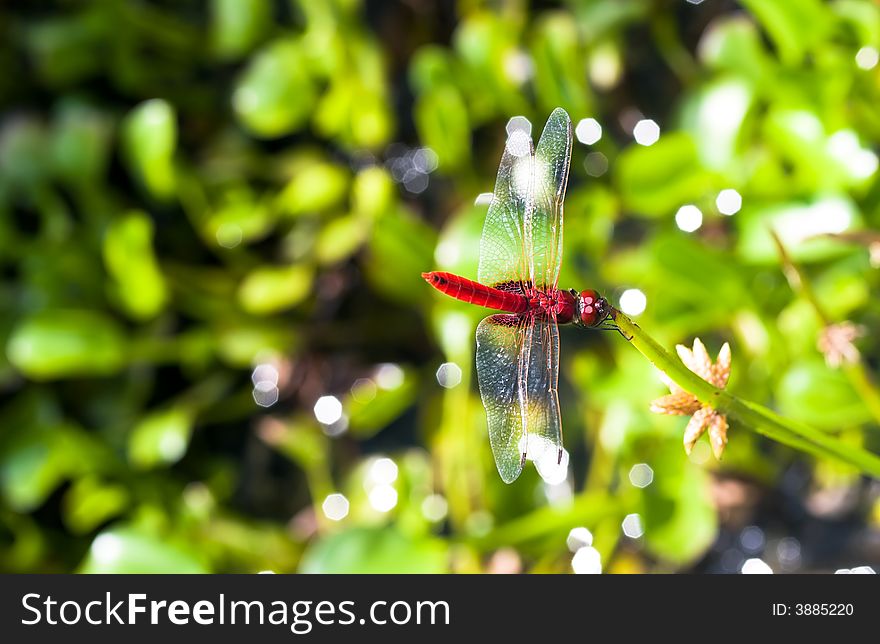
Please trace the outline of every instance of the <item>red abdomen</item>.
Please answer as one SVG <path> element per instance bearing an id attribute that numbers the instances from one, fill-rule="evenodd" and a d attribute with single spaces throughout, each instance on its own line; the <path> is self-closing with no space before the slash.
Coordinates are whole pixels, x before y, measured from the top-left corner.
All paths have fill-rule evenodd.
<path id="1" fill-rule="evenodd" d="M 523 294 L 496 289 L 451 273 L 450 272 L 432 272 L 422 273 L 422 277 L 436 289 L 456 299 L 493 309 L 516 313 L 524 312 L 529 309 L 529 300 Z"/>

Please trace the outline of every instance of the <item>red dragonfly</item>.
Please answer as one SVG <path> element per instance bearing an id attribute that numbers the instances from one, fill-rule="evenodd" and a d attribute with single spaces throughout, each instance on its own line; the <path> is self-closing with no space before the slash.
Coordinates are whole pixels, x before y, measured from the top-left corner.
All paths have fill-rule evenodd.
<path id="1" fill-rule="evenodd" d="M 550 116 L 535 149 L 529 134 L 520 130 L 510 133 L 504 150 L 482 234 L 477 282 L 447 272 L 429 272 L 421 274 L 434 288 L 457 299 L 504 312 L 488 316 L 481 321 L 476 332 L 476 364 L 481 397 L 487 413 L 490 442 L 500 477 L 509 484 L 519 476 L 527 458 L 560 465 L 563 454 L 561 422 L 558 394 L 559 348 L 558 324 L 571 324 L 591 328 L 616 328 L 609 318 L 611 308 L 606 300 L 594 290 L 560 290 L 557 285 L 562 255 L 563 206 L 572 149 L 572 129 L 569 115 L 559 107 Z"/>

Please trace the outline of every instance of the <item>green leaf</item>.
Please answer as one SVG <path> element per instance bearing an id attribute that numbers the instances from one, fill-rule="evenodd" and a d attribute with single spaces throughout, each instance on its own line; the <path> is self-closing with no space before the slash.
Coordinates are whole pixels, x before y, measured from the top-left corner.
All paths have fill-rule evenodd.
<path id="1" fill-rule="evenodd" d="M 344 402 L 349 422 L 349 430 L 353 435 L 363 438 L 371 436 L 386 427 L 414 403 L 418 392 L 416 381 L 412 374 L 406 373 L 401 385 L 391 388 L 377 387 L 372 381 L 356 382 L 351 391 L 351 396 Z"/>
<path id="2" fill-rule="evenodd" d="M 61 105 L 53 124 L 51 157 L 56 170 L 64 179 L 72 183 L 85 185 L 91 182 L 100 181 L 105 173 L 109 160 L 113 122 L 107 114 L 78 101 L 66 101 Z"/>
<path id="3" fill-rule="evenodd" d="M 680 565 L 693 561 L 703 554 L 715 539 L 718 527 L 716 512 L 709 494 L 709 474 L 683 457 L 680 440 L 668 440 L 652 454 L 648 462 L 654 471 L 653 481 L 643 492 L 643 520 L 645 546 L 648 551 L 657 556 Z"/>
<path id="4" fill-rule="evenodd" d="M 700 160 L 706 167 L 719 171 L 730 169 L 739 161 L 738 141 L 745 118 L 753 100 L 753 91 L 750 85 L 740 79 L 725 79 L 707 85 L 700 91 L 692 96 L 683 109 L 682 122 L 696 143 Z"/>
<path id="5" fill-rule="evenodd" d="M 395 186 L 392 178 L 386 170 L 378 166 L 371 166 L 361 171 L 355 176 L 351 191 L 352 211 L 360 216 L 372 220 L 390 211 L 395 202 L 396 195 Z"/>
<path id="6" fill-rule="evenodd" d="M 129 503 L 129 493 L 123 485 L 107 483 L 91 476 L 78 479 L 65 495 L 63 504 L 64 510 L 64 519 L 66 524 L 74 534 L 86 534 L 109 519 L 122 513 L 127 507 Z"/>
<path id="7" fill-rule="evenodd" d="M 672 216 L 681 205 L 702 199 L 711 190 L 713 178 L 700 164 L 696 145 L 689 135 L 680 132 L 662 135 L 657 143 L 647 147 L 634 145 L 623 152 L 617 160 L 616 179 L 624 204 L 638 213 L 649 216 Z"/>
<path id="8" fill-rule="evenodd" d="M 50 168 L 46 160 L 49 141 L 45 127 L 34 117 L 23 117 L 17 120 L 6 120 L 0 131 L 0 165 L 3 169 L 0 185 L 7 184 L 26 188 L 36 186 L 48 178 Z"/>
<path id="9" fill-rule="evenodd" d="M 18 512 L 29 512 L 40 506 L 46 499 L 70 473 L 68 456 L 62 448 L 62 442 L 59 438 L 60 428 L 51 427 L 34 431 L 30 436 L 24 435 L 11 446 L 3 451 L 0 467 L 0 488 L 5 502 Z"/>
<path id="10" fill-rule="evenodd" d="M 434 574 L 448 572 L 447 547 L 442 541 L 431 538 L 410 538 L 391 528 L 355 528 L 325 537 L 311 544 L 303 555 L 298 572 L 310 574 Z"/>
<path id="11" fill-rule="evenodd" d="M 818 357 L 793 364 L 782 376 L 778 384 L 776 394 L 780 412 L 796 420 L 802 421 L 820 429 L 839 431 L 849 426 L 871 421 L 871 413 L 858 396 L 841 370 L 830 369 Z"/>
<path id="12" fill-rule="evenodd" d="M 210 35 L 213 47 L 221 59 L 236 59 L 249 51 L 267 32 L 272 25 L 273 11 L 271 0 L 212 0 L 211 5 L 212 18 Z"/>
<path id="13" fill-rule="evenodd" d="M 470 139 L 471 135 L 469 118 L 467 108 L 458 90 L 452 86 L 441 86 L 433 89 L 419 97 L 416 101 L 414 116 L 421 141 L 434 150 L 438 157 L 438 167 L 449 170 L 461 168 L 469 158 L 471 150 Z"/>
<path id="14" fill-rule="evenodd" d="M 316 160 L 301 159 L 291 180 L 278 197 L 279 208 L 287 214 L 296 216 L 324 211 L 341 203 L 346 195 L 349 182 L 349 174 L 344 168 L 332 163 Z"/>
<path id="15" fill-rule="evenodd" d="M 261 267 L 250 272 L 242 282 L 238 290 L 238 300 L 244 310 L 257 315 L 268 315 L 291 308 L 305 300 L 310 293 L 313 279 L 313 269 L 302 264 L 283 267 Z"/>
<path id="16" fill-rule="evenodd" d="M 162 310 L 168 298 L 168 293 L 164 278 L 159 269 L 153 249 L 153 224 L 151 219 L 142 212 L 132 211 L 111 222 L 105 235 L 103 247 L 104 261 L 110 274 L 114 281 L 114 291 L 122 306 L 134 319 L 141 320 L 152 318 Z"/>
<path id="17" fill-rule="evenodd" d="M 736 252 L 747 262 L 776 264 L 779 260 L 778 252 L 769 231 L 775 231 L 792 257 L 798 262 L 815 262 L 851 252 L 847 247 L 823 236 L 824 233 L 838 233 L 857 228 L 862 220 L 854 204 L 847 195 L 827 194 L 808 202 L 774 202 L 748 206 L 735 216 L 740 233 Z"/>
<path id="18" fill-rule="evenodd" d="M 282 325 L 265 322 L 248 321 L 248 324 L 226 324 L 216 330 L 216 339 L 214 343 L 220 356 L 229 364 L 242 368 L 251 368 L 257 356 L 268 351 L 283 354 L 289 353 L 294 349 L 297 337 L 288 323 Z"/>
<path id="19" fill-rule="evenodd" d="M 130 170 L 153 196 L 163 199 L 171 196 L 175 192 L 176 182 L 174 164 L 174 157 L 177 140 L 177 127 L 174 107 L 163 99 L 151 99 L 140 104 L 127 115 L 123 125 L 123 139 L 124 149 Z"/>
<path id="20" fill-rule="evenodd" d="M 239 119 L 246 128 L 255 135 L 264 138 L 276 138 L 297 131 L 306 121 L 310 115 L 315 101 L 315 90 L 307 72 L 307 65 L 298 41 L 288 39 L 277 41 L 262 49 L 251 61 L 233 94 L 233 106 Z"/>
<path id="21" fill-rule="evenodd" d="M 88 574 L 203 574 L 209 572 L 200 559 L 186 549 L 171 542 L 140 531 L 133 527 L 121 526 L 103 532 L 95 538 L 84 561 L 80 564 L 79 573 Z"/>
<path id="22" fill-rule="evenodd" d="M 416 93 L 425 93 L 437 86 L 454 84 L 455 78 L 451 56 L 445 48 L 433 45 L 428 45 L 420 48 L 414 55 L 409 66 L 409 81 Z"/>
<path id="23" fill-rule="evenodd" d="M 6 503 L 18 512 L 30 512 L 41 505 L 60 484 L 72 476 L 98 469 L 106 462 L 107 455 L 99 444 L 80 429 L 72 425 L 52 423 L 48 424 L 31 424 L 24 433 L 3 436 L 5 443 L 0 451 L 0 490 Z"/>
<path id="24" fill-rule="evenodd" d="M 562 107 L 575 116 L 591 113 L 592 102 L 588 84 L 584 82 L 586 59 L 585 53 L 579 45 L 579 37 L 577 25 L 571 16 L 563 12 L 555 12 L 539 22 L 530 50 L 534 56 L 535 72 L 534 82 L 540 106 L 548 112 L 558 107 Z"/>
<path id="25" fill-rule="evenodd" d="M 123 367 L 127 357 L 125 337 L 115 322 L 96 311 L 59 310 L 40 313 L 27 318 L 15 326 L 7 343 L 6 352 L 11 364 L 26 376 L 36 380 L 46 380 L 79 376 L 96 376 L 113 374 Z"/>
<path id="26" fill-rule="evenodd" d="M 128 444 L 128 458 L 136 468 L 144 469 L 173 464 L 181 459 L 185 453 L 190 440 L 193 427 L 193 414 L 189 409 L 182 406 L 176 406 L 164 410 L 153 412 L 138 422 L 130 434 Z"/>
<path id="27" fill-rule="evenodd" d="M 429 293 L 420 272 L 431 270 L 433 263 L 433 251 L 436 235 L 430 227 L 406 211 L 400 211 L 382 218 L 377 224 L 369 241 L 369 251 L 366 258 L 365 269 L 366 275 L 374 289 L 395 300 L 411 306 L 414 300 L 427 297 Z"/>
<path id="28" fill-rule="evenodd" d="M 241 186 L 228 190 L 221 198 L 218 207 L 209 214 L 202 228 L 204 237 L 211 244 L 217 243 L 226 248 L 233 248 L 240 243 L 247 243 L 263 239 L 273 228 L 277 219 L 275 211 L 271 208 L 267 200 L 256 197 L 248 186 Z"/>
<path id="29" fill-rule="evenodd" d="M 772 82 L 771 75 L 776 65 L 766 50 L 760 33 L 752 20 L 742 14 L 731 17 L 721 16 L 711 23 L 701 44 L 700 53 L 708 68 L 717 72 L 723 72 L 748 80 L 751 85 L 762 85 L 766 82 Z"/>
<path id="30" fill-rule="evenodd" d="M 324 264 L 330 264 L 338 262 L 348 257 L 355 252 L 365 239 L 369 230 L 367 225 L 362 219 L 355 215 L 347 215 L 330 220 L 321 230 L 316 243 L 315 252 L 318 261 Z"/>
<path id="31" fill-rule="evenodd" d="M 823 40 L 831 24 L 826 7 L 820 0 L 742 0 L 742 4 L 755 16 L 769 35 L 775 45 L 780 58 L 785 64 L 794 65 L 800 63 L 807 52 L 815 45 Z"/>

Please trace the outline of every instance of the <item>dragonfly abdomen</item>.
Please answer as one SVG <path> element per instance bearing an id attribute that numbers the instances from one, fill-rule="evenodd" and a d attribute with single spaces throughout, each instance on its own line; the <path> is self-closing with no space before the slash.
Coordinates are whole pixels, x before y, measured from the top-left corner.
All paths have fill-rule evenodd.
<path id="1" fill-rule="evenodd" d="M 500 290 L 451 273 L 434 271 L 421 274 L 423 278 L 436 289 L 456 299 L 488 308 L 515 313 L 524 312 L 530 308 L 529 300 L 522 294 Z"/>

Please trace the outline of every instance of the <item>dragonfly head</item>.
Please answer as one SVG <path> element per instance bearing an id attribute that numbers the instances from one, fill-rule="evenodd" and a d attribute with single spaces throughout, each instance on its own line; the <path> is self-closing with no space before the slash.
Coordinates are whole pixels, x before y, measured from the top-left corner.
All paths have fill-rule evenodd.
<path id="1" fill-rule="evenodd" d="M 578 294 L 572 293 L 575 297 L 575 312 L 573 321 L 576 325 L 586 327 L 594 327 L 599 325 L 607 318 L 610 313 L 610 307 L 606 299 L 600 295 L 597 291 L 591 289 L 582 291 Z"/>

